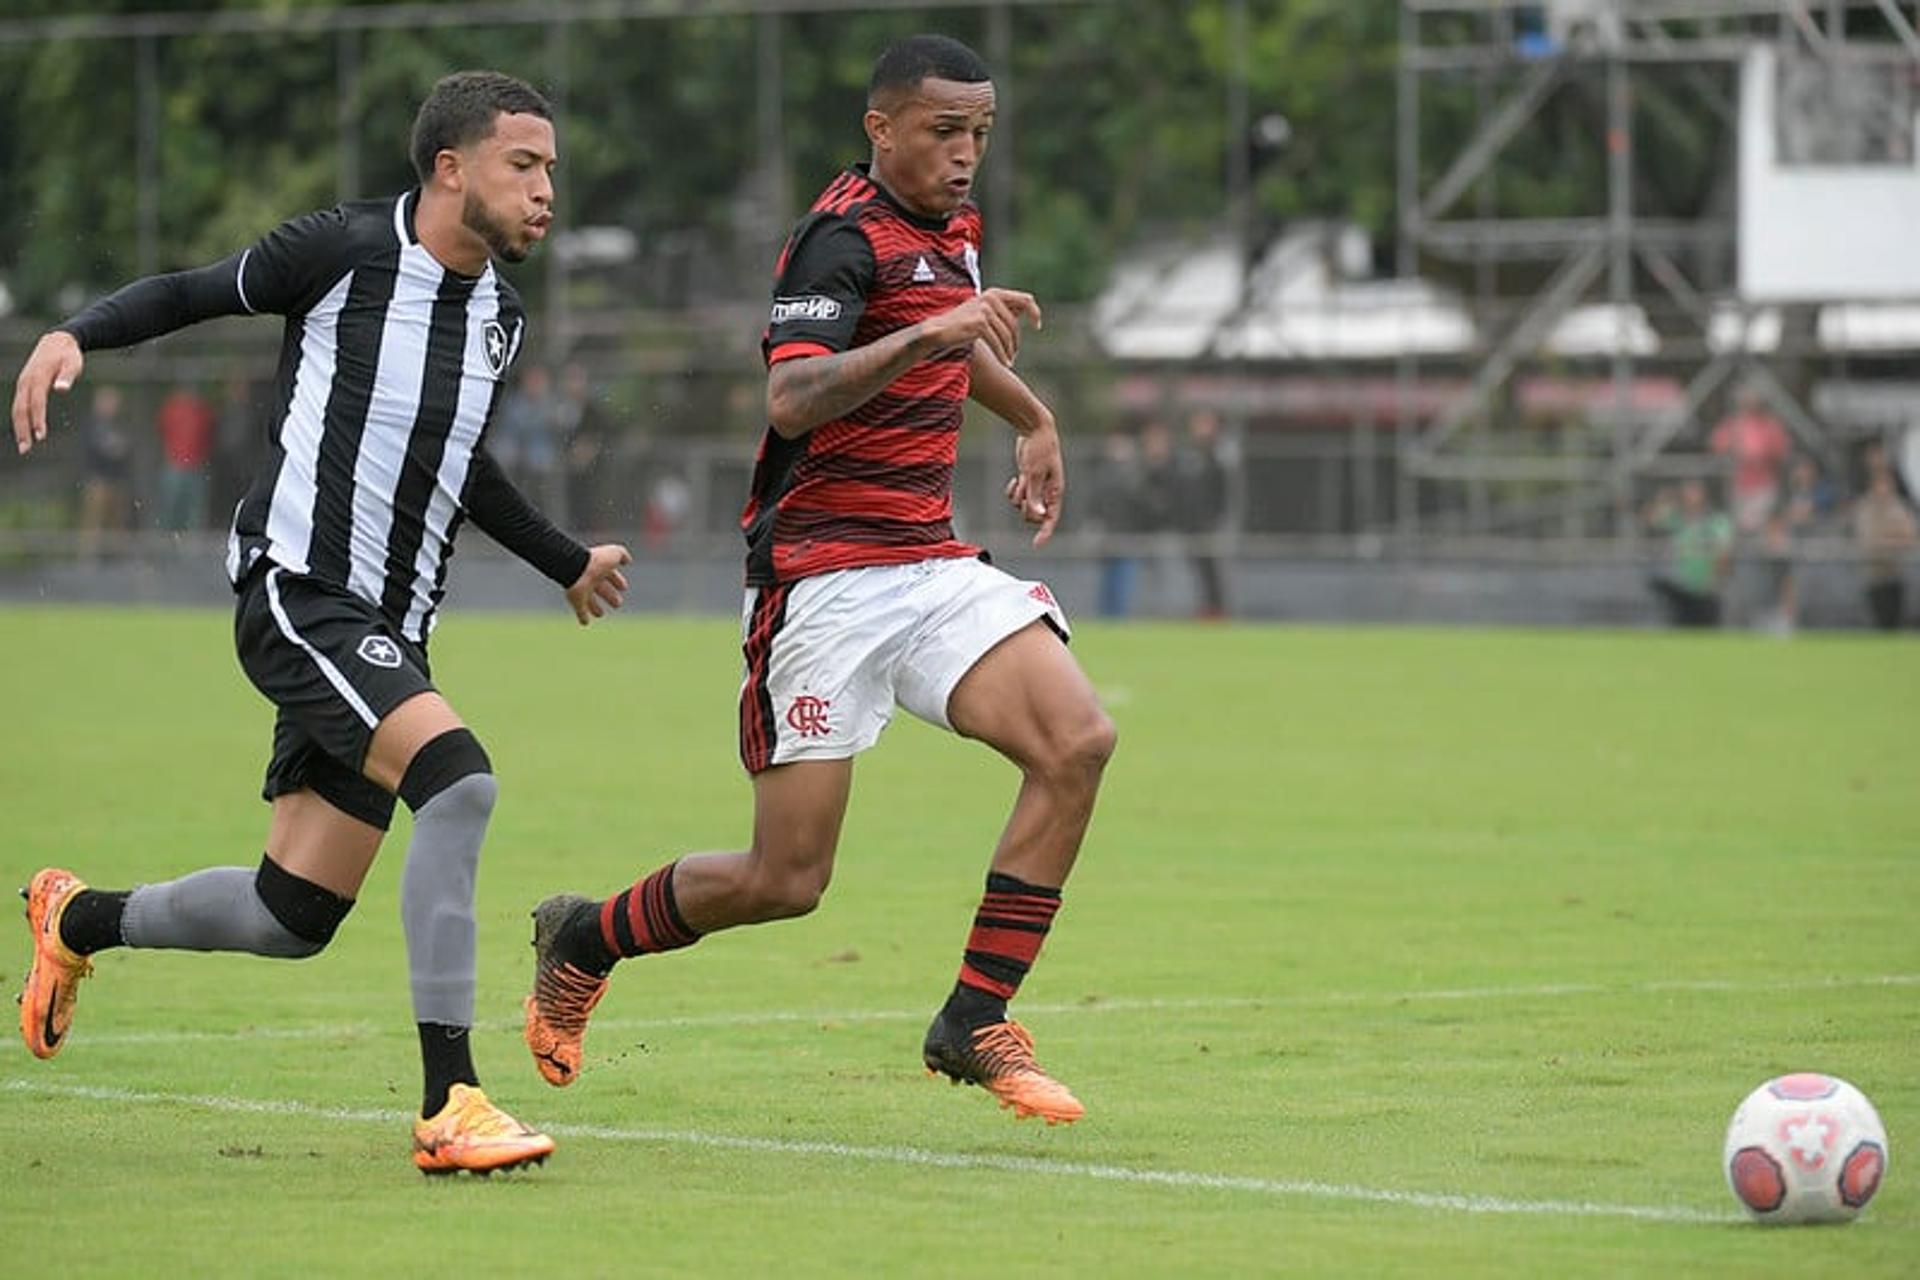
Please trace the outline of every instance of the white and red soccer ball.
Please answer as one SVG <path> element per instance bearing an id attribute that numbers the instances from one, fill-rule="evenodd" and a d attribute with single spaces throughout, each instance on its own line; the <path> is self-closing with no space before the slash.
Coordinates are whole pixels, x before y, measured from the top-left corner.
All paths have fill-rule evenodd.
<path id="1" fill-rule="evenodd" d="M 1755 1219 L 1769 1224 L 1849 1222 L 1870 1201 L 1883 1179 L 1889 1157 L 1885 1129 L 1870 1102 L 1856 1087 L 1839 1078 L 1817 1073 L 1796 1073 L 1769 1080 L 1746 1097 L 1735 1112 L 1726 1135 L 1723 1164 L 1732 1193 Z"/>

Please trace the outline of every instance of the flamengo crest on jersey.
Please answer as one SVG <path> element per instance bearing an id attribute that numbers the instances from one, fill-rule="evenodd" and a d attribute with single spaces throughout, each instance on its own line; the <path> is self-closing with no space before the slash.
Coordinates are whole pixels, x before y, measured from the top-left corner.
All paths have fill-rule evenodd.
<path id="1" fill-rule="evenodd" d="M 229 543 L 228 573 L 237 585 L 261 557 L 345 589 L 378 607 L 405 638 L 423 642 L 436 620 L 469 474 L 506 373 L 523 339 L 524 317 L 518 297 L 489 264 L 476 278 L 450 272 L 419 242 L 412 227 L 417 192 L 395 199 L 356 202 L 285 223 L 240 259 L 238 284 L 248 310 L 284 313 L 287 319 L 270 427 L 273 455 L 236 511 Z"/>

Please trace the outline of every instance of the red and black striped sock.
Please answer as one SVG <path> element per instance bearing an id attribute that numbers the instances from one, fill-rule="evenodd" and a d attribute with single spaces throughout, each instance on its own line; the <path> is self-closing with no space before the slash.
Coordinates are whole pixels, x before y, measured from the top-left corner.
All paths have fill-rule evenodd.
<path id="1" fill-rule="evenodd" d="M 989 872 L 984 898 L 975 916 L 959 975 L 947 1006 L 972 1028 L 1004 1019 L 1006 1002 L 1012 998 L 1037 956 L 1061 902 L 1061 889 L 1035 886 L 1003 873 Z"/>
<path id="2" fill-rule="evenodd" d="M 599 908 L 600 939 L 609 954 L 616 959 L 672 950 L 692 945 L 701 935 L 686 923 L 677 909 L 672 884 L 675 863 L 669 863 L 635 883 L 632 887 L 607 899 Z"/>

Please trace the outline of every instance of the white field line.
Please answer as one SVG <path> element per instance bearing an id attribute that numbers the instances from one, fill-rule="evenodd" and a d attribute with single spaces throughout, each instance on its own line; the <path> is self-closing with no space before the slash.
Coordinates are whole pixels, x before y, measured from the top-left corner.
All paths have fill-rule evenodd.
<path id="1" fill-rule="evenodd" d="M 1630 984 L 1569 983 L 1391 992 L 1336 992 L 1248 997 L 1190 997 L 1093 999 L 1076 1002 L 1019 1004 L 1021 1016 L 1308 1007 L 1328 1005 L 1394 1005 L 1410 1003 L 1540 999 L 1659 993 L 1752 994 L 1789 991 L 1842 990 L 1920 985 L 1920 973 L 1747 982 L 1724 980 L 1664 980 Z M 628 1030 L 913 1021 L 929 1018 L 930 1007 L 905 1010 L 767 1010 L 655 1017 L 604 1017 L 593 1020 L 596 1030 Z M 128 1045 L 263 1040 L 334 1040 L 412 1034 L 405 1025 L 381 1026 L 369 1022 L 207 1030 L 179 1029 L 138 1032 L 75 1033 L 80 1043 Z M 476 1029 L 491 1032 L 521 1029 L 521 1020 L 480 1020 Z M 0 1037 L 0 1052 L 25 1049 L 18 1040 Z"/>
<path id="2" fill-rule="evenodd" d="M 968 1171 L 988 1171 L 1191 1190 L 1240 1192 L 1258 1195 L 1365 1203 L 1475 1215 L 1528 1215 L 1548 1217 L 1621 1218 L 1664 1223 L 1722 1224 L 1741 1220 L 1739 1215 L 1678 1206 L 1638 1205 L 1582 1201 L 1528 1200 L 1489 1196 L 1397 1190 L 1328 1182 L 1133 1167 L 1027 1157 L 981 1155 L 896 1146 L 864 1146 L 828 1141 L 793 1140 L 686 1130 L 561 1124 L 546 1126 L 553 1135 L 599 1141 L 639 1143 Z M 4 1086 L 10 1093 L 85 1099 L 124 1104 L 181 1106 L 233 1113 L 279 1115 L 350 1123 L 409 1124 L 412 1115 L 401 1110 L 330 1108 L 283 1100 L 246 1099 L 10 1080 Z"/>

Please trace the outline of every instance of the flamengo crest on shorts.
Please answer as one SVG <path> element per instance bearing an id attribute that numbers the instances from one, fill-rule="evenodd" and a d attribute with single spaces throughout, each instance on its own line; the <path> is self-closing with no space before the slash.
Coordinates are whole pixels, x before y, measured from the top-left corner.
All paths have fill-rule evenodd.
<path id="1" fill-rule="evenodd" d="M 749 590 L 743 612 L 744 675 L 740 703 L 740 745 L 743 764 L 752 774 L 791 761 L 847 759 L 875 743 L 898 706 L 939 727 L 952 729 L 946 709 L 954 688 L 990 649 L 1039 619 L 1065 640 L 1067 621 L 1045 584 L 1020 580 L 977 559 L 936 559 L 911 564 L 862 567 L 813 576 L 798 583 Z"/>
<path id="2" fill-rule="evenodd" d="M 832 704 L 829 700 L 810 695 L 798 695 L 790 701 L 785 717 L 787 726 L 801 738 L 821 738 L 831 735 L 830 713 Z"/>

